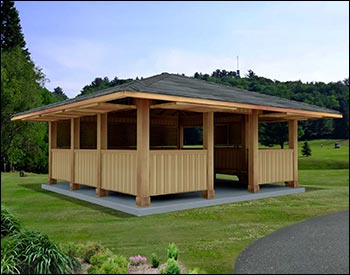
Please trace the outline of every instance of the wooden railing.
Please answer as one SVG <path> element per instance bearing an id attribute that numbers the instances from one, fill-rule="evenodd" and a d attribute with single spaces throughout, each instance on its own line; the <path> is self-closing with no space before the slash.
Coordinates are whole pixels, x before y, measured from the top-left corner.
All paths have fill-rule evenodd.
<path id="1" fill-rule="evenodd" d="M 137 161 L 137 150 L 102 150 L 102 155 L 101 164 L 102 168 L 101 173 L 101 181 L 102 183 L 101 188 L 107 190 L 111 190 L 129 194 L 136 195 L 136 173 L 137 169 L 136 165 Z"/>
<path id="2" fill-rule="evenodd" d="M 175 193 L 196 191 L 207 190 L 207 150 L 158 150 L 156 151 L 150 151 L 150 195 L 158 195 Z"/>
<path id="3" fill-rule="evenodd" d="M 71 150 L 69 149 L 53 149 L 51 150 L 52 154 L 52 178 L 57 179 L 69 181 L 71 180 Z"/>
<path id="4" fill-rule="evenodd" d="M 155 150 L 150 152 L 150 184 L 149 188 L 150 196 L 175 193 L 198 191 L 207 190 L 207 150 Z M 101 189 L 110 190 L 133 195 L 137 195 L 137 150 L 101 150 Z M 97 187 L 98 177 L 98 150 L 88 150 L 74 149 L 74 183 Z M 52 149 L 52 156 L 53 178 L 71 181 L 72 157 L 72 150 Z"/>
<path id="5" fill-rule="evenodd" d="M 98 186 L 97 185 L 97 176 L 98 154 L 97 150 L 88 150 L 74 149 L 74 183 L 82 184 L 94 187 Z"/>
<path id="6" fill-rule="evenodd" d="M 258 153 L 258 183 L 260 184 L 269 183 L 273 183 L 287 181 L 293 181 L 293 149 L 260 149 Z"/>

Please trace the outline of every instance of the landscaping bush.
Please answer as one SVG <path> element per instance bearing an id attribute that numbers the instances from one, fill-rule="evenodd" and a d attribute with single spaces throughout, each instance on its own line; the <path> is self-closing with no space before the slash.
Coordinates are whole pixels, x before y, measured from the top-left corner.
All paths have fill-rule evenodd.
<path id="1" fill-rule="evenodd" d="M 167 257 L 168 259 L 173 258 L 176 260 L 177 260 L 178 256 L 178 250 L 175 244 L 173 243 L 169 243 L 167 250 Z"/>
<path id="2" fill-rule="evenodd" d="M 157 254 L 153 253 L 152 252 L 151 259 L 152 267 L 154 268 L 158 268 L 160 261 L 159 256 Z"/>
<path id="3" fill-rule="evenodd" d="M 90 258 L 97 253 L 102 252 L 104 250 L 101 244 L 96 242 L 88 242 L 84 244 L 79 244 L 77 247 L 77 256 L 82 258 L 83 259 L 87 262 L 90 263 Z"/>
<path id="4" fill-rule="evenodd" d="M 61 250 L 66 254 L 71 257 L 80 257 L 79 252 L 79 245 L 72 242 L 68 242 L 70 243 L 65 243 L 60 245 Z"/>
<path id="5" fill-rule="evenodd" d="M 90 261 L 91 265 L 88 270 L 88 273 L 91 274 L 96 274 L 100 273 L 98 272 L 103 263 L 107 261 L 107 259 L 113 257 L 113 253 L 109 250 L 107 249 L 105 250 L 97 253 L 91 257 L 90 256 Z"/>
<path id="6" fill-rule="evenodd" d="M 97 258 L 95 264 L 96 263 L 98 262 L 99 264 L 102 262 L 101 266 L 97 265 L 94 265 L 88 269 L 88 273 L 91 274 L 128 274 L 128 262 L 125 257 L 121 256 L 108 256 L 105 261 L 101 262 L 102 258 L 102 254 L 101 257 L 98 261 Z M 92 261 L 95 261 L 95 259 L 93 260 L 94 257 L 91 257 Z"/>
<path id="7" fill-rule="evenodd" d="M 50 241 L 47 235 L 36 232 L 25 230 L 9 237 L 8 238 L 2 247 L 2 261 L 6 261 L 7 258 L 21 274 L 71 274 L 74 268 L 75 267 L 80 265 L 75 259 L 70 257 L 66 254 L 54 243 Z M 11 258 L 11 257 L 13 257 L 13 262 Z"/>
<path id="8" fill-rule="evenodd" d="M 20 272 L 17 268 L 17 264 L 14 256 L 12 255 L 8 255 L 1 253 L 1 274 L 20 274 Z"/>
<path id="9" fill-rule="evenodd" d="M 180 268 L 177 262 L 174 258 L 169 258 L 167 261 L 166 268 L 161 270 L 160 273 L 163 274 L 180 274 Z"/>
<path id="10" fill-rule="evenodd" d="M 9 211 L 2 206 L 1 207 L 1 237 L 2 237 L 14 234 L 20 231 L 21 227 L 20 223 L 16 217 L 12 214 L 8 212 Z"/>

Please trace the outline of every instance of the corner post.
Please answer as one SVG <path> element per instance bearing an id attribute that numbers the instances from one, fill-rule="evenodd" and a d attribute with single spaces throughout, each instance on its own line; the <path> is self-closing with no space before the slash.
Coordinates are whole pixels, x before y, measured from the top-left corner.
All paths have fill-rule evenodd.
<path id="1" fill-rule="evenodd" d="M 205 198 L 210 199 L 215 197 L 214 184 L 214 112 L 205 112 L 207 113 L 203 113 L 203 149 L 208 151 L 207 152 L 207 190 L 202 191 L 202 197 Z"/>
<path id="2" fill-rule="evenodd" d="M 71 143 L 70 141 L 71 147 L 71 172 L 70 189 L 73 190 L 78 190 L 80 189 L 80 185 L 75 183 L 75 160 L 74 151 L 75 149 L 79 149 L 80 145 L 80 119 L 75 118 L 71 118 Z"/>
<path id="3" fill-rule="evenodd" d="M 292 120 L 288 121 L 288 139 L 289 149 L 293 149 L 293 181 L 286 182 L 286 186 L 295 188 L 298 187 L 298 121 L 296 120 Z"/>
<path id="4" fill-rule="evenodd" d="M 150 166 L 149 162 L 150 130 L 150 100 L 142 99 L 136 99 L 137 115 L 137 190 L 136 205 L 140 207 L 144 207 L 149 206 L 151 202 L 149 192 L 149 175 Z"/>
<path id="5" fill-rule="evenodd" d="M 107 114 L 97 114 L 97 163 L 98 161 L 97 168 L 97 179 L 96 196 L 100 197 L 109 195 L 108 194 L 108 190 L 102 189 L 102 151 L 100 150 L 104 150 L 107 149 L 107 129 L 108 125 Z"/>
<path id="6" fill-rule="evenodd" d="M 53 121 L 50 121 L 48 131 L 49 131 L 49 135 L 48 140 L 49 138 L 48 150 L 49 154 L 48 167 L 48 184 L 53 184 L 57 183 L 57 180 L 53 178 L 52 177 L 53 164 L 52 161 L 52 149 L 56 148 L 57 146 L 57 122 Z"/>
<path id="7" fill-rule="evenodd" d="M 248 189 L 249 192 L 254 193 L 259 192 L 258 177 L 257 169 L 258 165 L 257 166 L 258 158 L 258 110 L 252 110 L 252 114 L 248 116 L 248 121 L 247 125 L 248 127 L 247 131 L 248 135 Z"/>

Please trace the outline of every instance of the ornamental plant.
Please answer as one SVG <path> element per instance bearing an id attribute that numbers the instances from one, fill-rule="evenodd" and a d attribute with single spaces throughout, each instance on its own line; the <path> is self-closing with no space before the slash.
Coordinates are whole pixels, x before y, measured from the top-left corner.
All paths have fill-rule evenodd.
<path id="1" fill-rule="evenodd" d="M 170 258 L 167 260 L 166 267 L 166 268 L 161 270 L 160 273 L 163 274 L 179 274 L 181 273 L 180 268 L 177 262 L 174 258 Z"/>
<path id="2" fill-rule="evenodd" d="M 156 253 L 152 253 L 151 258 L 152 267 L 154 268 L 158 268 L 159 264 L 160 264 L 160 260 L 158 255 Z"/>
<path id="3" fill-rule="evenodd" d="M 178 257 L 178 249 L 174 243 L 169 243 L 167 250 L 167 258 L 169 259 L 174 258 L 176 261 Z"/>
<path id="4" fill-rule="evenodd" d="M 11 213 L 1 205 L 1 237 L 3 237 L 17 233 L 21 230 L 21 226 L 19 220 Z"/>
<path id="5" fill-rule="evenodd" d="M 134 266 L 139 266 L 137 265 L 145 264 L 147 262 L 147 258 L 145 257 L 143 257 L 139 255 L 135 256 L 133 256 L 129 258 L 130 264 Z"/>

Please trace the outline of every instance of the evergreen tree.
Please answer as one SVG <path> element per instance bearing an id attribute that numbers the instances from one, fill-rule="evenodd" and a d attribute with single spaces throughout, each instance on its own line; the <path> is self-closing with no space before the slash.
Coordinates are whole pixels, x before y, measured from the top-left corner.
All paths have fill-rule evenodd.
<path id="1" fill-rule="evenodd" d="M 1 0 L 1 50 L 3 51 L 17 47 L 21 48 L 24 52 L 27 58 L 29 59 L 29 54 L 28 49 L 25 48 L 26 44 L 20 23 L 19 15 L 14 5 L 14 1 L 8 0 Z"/>
<path id="2" fill-rule="evenodd" d="M 306 157 L 311 156 L 311 149 L 307 141 L 305 141 L 302 148 L 302 155 Z"/>
<path id="3" fill-rule="evenodd" d="M 53 96 L 59 101 L 65 100 L 69 98 L 68 97 L 64 92 L 62 88 L 58 86 L 59 87 L 56 87 L 52 93 Z"/>

